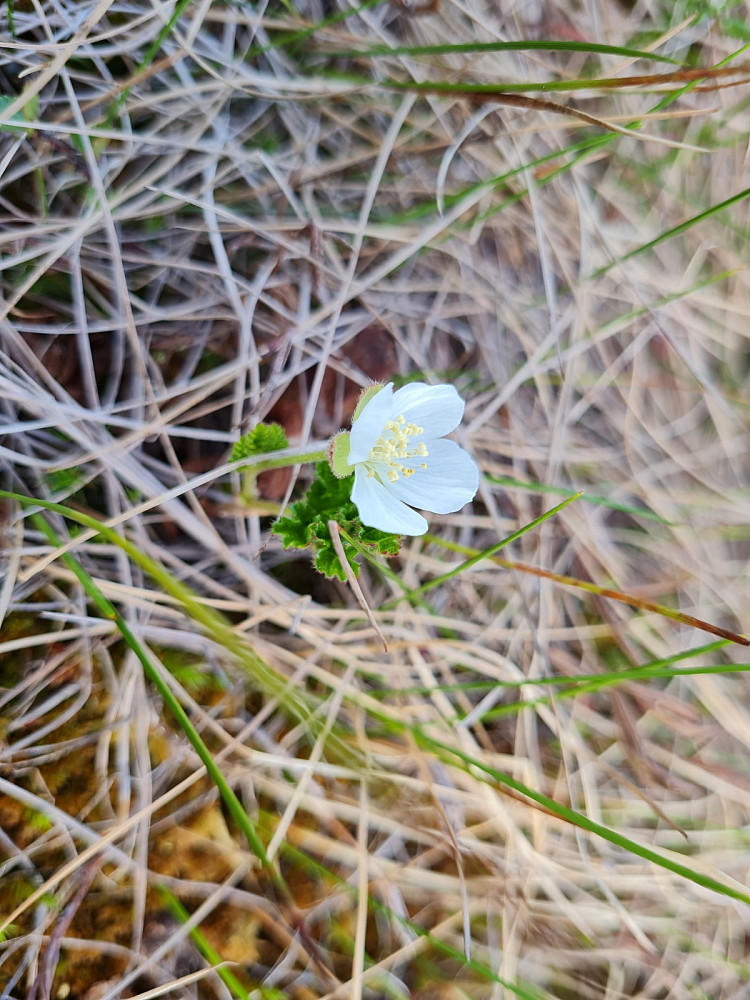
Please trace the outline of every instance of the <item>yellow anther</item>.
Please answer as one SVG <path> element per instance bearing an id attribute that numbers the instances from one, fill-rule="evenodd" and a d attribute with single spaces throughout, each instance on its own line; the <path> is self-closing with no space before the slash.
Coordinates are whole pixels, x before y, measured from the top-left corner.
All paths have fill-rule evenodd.
<path id="1" fill-rule="evenodd" d="M 405 466 L 401 460 L 427 456 L 428 452 L 424 442 L 413 442 L 414 438 L 424 433 L 423 428 L 413 423 L 407 423 L 402 413 L 385 422 L 382 432 L 370 450 L 367 462 L 385 465 L 385 474 L 390 482 L 397 482 L 399 477 L 408 478 L 414 474 L 415 469 Z M 368 468 L 368 477 L 377 474 Z M 421 463 L 420 468 L 425 469 L 427 464 Z"/>

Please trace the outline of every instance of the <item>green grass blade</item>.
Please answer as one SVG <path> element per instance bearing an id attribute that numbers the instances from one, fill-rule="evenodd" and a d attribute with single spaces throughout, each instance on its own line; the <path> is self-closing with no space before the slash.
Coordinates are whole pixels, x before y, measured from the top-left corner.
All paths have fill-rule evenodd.
<path id="1" fill-rule="evenodd" d="M 368 904 L 374 912 L 381 914 L 389 920 L 399 922 L 406 930 L 427 941 L 437 951 L 454 959 L 464 967 L 469 969 L 486 982 L 494 983 L 505 988 L 521 1000 L 542 1000 L 542 996 L 518 984 L 502 978 L 486 964 L 466 956 L 464 952 L 454 947 L 432 934 L 421 925 L 400 913 L 395 912 L 378 898 L 368 894 Z M 318 861 L 310 857 L 293 844 L 286 842 L 282 849 L 283 856 L 300 868 L 309 870 L 315 877 L 333 881 L 338 889 L 356 897 L 358 892 L 357 887 Z M 373 964 L 372 959 L 366 956 L 365 963 L 366 969 Z"/>
<path id="2" fill-rule="evenodd" d="M 416 588 L 405 592 L 403 597 L 411 600 L 431 589 L 449 580 L 453 577 L 483 560 L 492 557 L 503 548 L 556 514 L 583 495 L 581 491 L 568 497 L 560 503 L 492 546 L 474 554 L 462 563 Z M 425 541 L 440 543 L 440 539 L 430 535 L 424 535 Z M 384 609 L 393 606 L 400 598 L 382 605 Z"/>
<path id="3" fill-rule="evenodd" d="M 433 536 L 424 537 L 448 550 L 471 555 L 471 559 L 475 559 L 479 556 L 492 558 L 496 564 L 506 569 L 518 571 L 546 579 L 561 585 L 578 589 L 594 595 L 617 601 L 642 611 L 657 614 L 691 628 L 696 628 L 744 646 L 750 646 L 750 639 L 743 635 L 704 621 L 681 611 L 588 581 L 521 563 L 501 558 L 486 551 L 478 552 L 468 547 Z M 470 560 L 461 565 L 465 567 Z"/>
<path id="4" fill-rule="evenodd" d="M 612 500 L 606 497 L 592 494 L 585 492 L 582 497 L 582 503 L 589 503 L 652 521 L 667 526 L 674 526 L 675 522 L 666 520 L 650 510 Z M 529 481 L 523 481 L 506 476 L 496 476 L 484 475 L 487 481 L 497 485 L 520 489 L 531 492 L 552 495 L 570 496 L 571 492 L 569 488 L 555 486 Z"/>
<path id="5" fill-rule="evenodd" d="M 551 689 L 571 688 L 573 694 L 610 686 L 629 681 L 646 681 L 652 679 L 668 679 L 706 674 L 725 674 L 750 672 L 750 663 L 729 663 L 684 667 L 672 667 L 671 664 L 713 652 L 730 644 L 729 640 L 723 639 L 660 659 L 636 666 L 595 674 L 579 674 L 572 676 L 552 676 L 530 677 L 517 680 L 502 680 L 498 679 L 440 684 L 425 686 L 421 685 L 399 688 L 399 695 L 427 695 L 434 691 L 441 691 L 446 693 L 479 691 L 484 692 L 497 688 L 512 690 L 524 688 L 543 687 Z M 392 692 L 388 689 L 368 691 L 370 696 L 377 699 L 388 697 Z M 529 703 L 525 702 L 518 708 L 525 708 Z"/>
<path id="6" fill-rule="evenodd" d="M 133 75 L 137 77 L 150 66 L 161 47 L 165 39 L 169 34 L 191 0 L 178 0 L 169 18 L 162 27 L 147 49 L 143 57 L 136 67 Z M 120 109 L 132 90 L 132 84 L 124 87 L 108 110 L 103 120 L 102 127 L 106 128 L 110 126 L 116 117 Z"/>
<path id="7" fill-rule="evenodd" d="M 198 928 L 194 927 L 188 932 L 188 936 L 204 959 L 214 968 L 216 973 L 237 1000 L 250 1000 L 250 994 L 227 966 L 221 956 L 212 946 Z M 163 884 L 157 884 L 156 888 L 167 908 L 179 923 L 184 924 L 190 919 L 190 914 L 176 896 Z"/>
<path id="8" fill-rule="evenodd" d="M 615 140 L 615 133 L 605 133 L 577 141 L 564 148 L 538 157 L 493 178 L 470 185 L 458 192 L 444 195 L 443 206 L 450 207 L 482 190 L 491 191 L 501 187 L 517 176 L 522 175 L 565 157 L 563 163 L 555 169 L 546 171 L 535 182 L 538 187 L 543 187 L 587 157 L 595 154 Z M 382 222 L 391 223 L 415 221 L 438 210 L 437 199 L 430 199 L 406 212 L 382 217 Z M 495 206 L 464 224 L 464 229 L 487 219 L 508 207 L 528 197 L 528 188 L 524 185 L 521 190 L 515 191 L 499 205 Z M 691 81 L 681 88 L 667 94 L 642 117 L 659 112 L 696 86 L 699 81 Z M 743 53 L 748 46 L 744 46 L 715 65 L 722 68 Z M 637 118 L 626 127 L 634 130 L 640 127 L 642 120 Z"/>
<path id="9" fill-rule="evenodd" d="M 127 539 L 99 520 L 63 505 L 0 490 L 0 497 L 11 499 L 27 507 L 37 507 L 54 512 L 86 528 L 93 530 L 124 551 L 130 559 L 152 578 L 163 593 L 168 594 L 181 604 L 188 615 L 219 645 L 225 649 L 260 689 L 266 694 L 277 699 L 281 707 L 301 723 L 316 729 L 314 713 L 316 707 L 304 693 L 292 687 L 263 661 L 235 631 L 223 616 L 205 605 L 184 585 Z"/>
<path id="10" fill-rule="evenodd" d="M 447 762 L 481 772 L 494 782 L 535 803 L 570 824 L 584 831 L 695 884 L 728 898 L 734 899 L 750 905 L 750 889 L 738 889 L 710 876 L 697 871 L 596 822 L 582 814 L 527 786 L 521 782 L 464 752 L 427 735 L 417 727 L 410 727 L 410 732 L 423 748 L 437 755 Z M 393 726 L 393 719 L 388 722 Z"/>
<path id="11" fill-rule="evenodd" d="M 265 44 L 252 46 L 244 53 L 244 60 L 251 59 L 270 51 L 281 48 L 293 48 L 323 29 L 333 26 L 348 18 L 367 11 L 388 1 L 386 0 L 365 0 L 364 3 L 341 10 L 307 27 L 292 30 L 281 37 Z"/>
<path id="12" fill-rule="evenodd" d="M 440 45 L 407 45 L 390 47 L 386 45 L 369 46 L 361 49 L 341 50 L 337 49 L 333 50 L 337 56 L 356 58 L 371 56 L 419 55 L 470 54 L 510 51 L 557 51 L 612 55 L 638 59 L 645 59 L 680 66 L 681 62 L 672 58 L 633 48 L 588 42 L 555 40 L 523 40 L 481 43 L 469 42 Z"/>
<path id="13" fill-rule="evenodd" d="M 435 93 L 453 95 L 500 97 L 504 94 L 521 94 L 621 89 L 625 87 L 638 87 L 640 92 L 645 92 L 658 82 L 650 77 L 637 78 L 604 77 L 600 78 L 520 82 L 503 80 L 493 83 L 484 83 L 457 81 L 401 81 L 390 78 L 383 79 L 378 85 L 393 90 L 414 93 Z M 684 92 L 684 87 L 680 85 L 666 95 L 670 100 Z M 360 85 L 373 83 L 365 78 L 344 77 L 342 79 L 355 81 Z M 705 76 L 698 76 L 692 83 L 697 84 L 711 76 L 711 68 L 706 68 Z M 670 82 L 669 75 L 665 75 L 665 83 Z M 640 80 L 648 80 L 648 86 Z"/>
<path id="14" fill-rule="evenodd" d="M 611 270 L 612 268 L 654 248 L 664 242 L 688 230 L 721 211 L 744 200 L 750 196 L 750 186 L 684 221 L 676 226 L 670 228 L 651 240 L 637 247 L 613 261 L 588 275 L 585 280 L 591 280 L 597 278 Z"/>
<path id="15" fill-rule="evenodd" d="M 114 623 L 128 646 L 140 662 L 146 676 L 157 690 L 164 703 L 193 747 L 224 802 L 228 811 L 245 837 L 249 847 L 269 874 L 277 888 L 282 889 L 285 896 L 289 899 L 289 892 L 280 874 L 268 857 L 265 848 L 250 819 L 234 792 L 215 763 L 208 749 L 193 726 L 186 712 L 159 671 L 155 669 L 146 651 L 120 614 L 78 562 L 67 552 L 61 554 L 60 559 L 75 575 L 89 597 L 104 617 Z M 31 520 L 52 544 L 59 547 L 61 543 L 55 532 L 39 514 L 31 514 Z"/>

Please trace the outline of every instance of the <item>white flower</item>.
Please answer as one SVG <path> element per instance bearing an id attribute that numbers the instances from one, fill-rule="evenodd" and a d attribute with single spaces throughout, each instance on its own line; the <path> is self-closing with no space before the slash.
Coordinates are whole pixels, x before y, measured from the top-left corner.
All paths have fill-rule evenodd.
<path id="1" fill-rule="evenodd" d="M 453 441 L 442 438 L 456 428 L 463 416 L 464 402 L 453 386 L 413 383 L 395 391 L 390 382 L 369 398 L 353 420 L 349 440 L 348 467 L 354 467 L 354 484 L 351 495 L 363 523 L 387 532 L 408 535 L 421 535 L 428 529 L 427 521 L 412 506 L 439 514 L 457 511 L 475 496 L 478 486 L 478 469 L 471 457 Z"/>

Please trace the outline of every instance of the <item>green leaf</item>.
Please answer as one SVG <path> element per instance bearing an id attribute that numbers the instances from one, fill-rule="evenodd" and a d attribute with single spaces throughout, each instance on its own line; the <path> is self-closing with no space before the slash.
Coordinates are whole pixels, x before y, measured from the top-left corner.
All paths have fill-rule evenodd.
<path id="1" fill-rule="evenodd" d="M 317 570 L 328 578 L 332 578 L 337 577 L 343 581 L 345 577 L 340 561 L 337 554 L 333 548 L 332 544 L 323 543 L 318 547 L 314 557 L 314 565 Z M 352 570 L 356 575 L 358 568 L 354 560 L 349 546 L 344 545 L 344 553 Z"/>
<path id="2" fill-rule="evenodd" d="M 346 575 L 334 548 L 327 522 L 332 519 L 354 540 L 373 554 L 388 557 L 398 555 L 401 537 L 362 525 L 357 509 L 351 499 L 353 476 L 339 479 L 335 476 L 326 462 L 317 462 L 316 476 L 304 497 L 290 506 L 288 514 L 277 521 L 271 531 L 280 538 L 284 548 L 312 548 L 314 565 L 325 576 L 345 581 Z M 358 575 L 357 548 L 341 534 L 340 539 L 344 554 L 354 574 Z"/>
<path id="3" fill-rule="evenodd" d="M 398 555 L 401 544 L 401 536 L 391 534 L 383 532 L 377 529 L 365 526 L 361 526 L 360 534 L 358 539 L 361 544 L 378 552 L 379 554 L 391 557 Z"/>
<path id="4" fill-rule="evenodd" d="M 290 514 L 277 520 L 272 527 L 272 532 L 281 538 L 284 548 L 304 548 L 311 544 L 311 526 L 304 519 L 296 514 L 295 510 L 296 504 L 292 504 L 290 508 Z"/>
<path id="5" fill-rule="evenodd" d="M 261 423 L 239 439 L 234 445 L 230 457 L 230 461 L 235 461 L 241 459 L 286 449 L 289 443 L 283 428 L 277 423 L 267 424 Z"/>

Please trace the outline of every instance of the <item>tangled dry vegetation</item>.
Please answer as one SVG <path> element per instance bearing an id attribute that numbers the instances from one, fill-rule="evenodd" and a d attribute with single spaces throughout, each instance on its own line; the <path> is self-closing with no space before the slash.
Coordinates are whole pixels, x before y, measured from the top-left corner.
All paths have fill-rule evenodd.
<path id="1" fill-rule="evenodd" d="M 682 65 L 715 67 L 741 46 L 745 4 L 459 2 L 346 4 L 38 0 L 6 4 L 1 56 L 0 207 L 3 252 L 0 357 L 3 487 L 101 518 L 231 623 L 250 660 L 239 660 L 113 541 L 48 512 L 58 545 L 17 501 L 3 503 L 0 660 L 0 980 L 5 998 L 110 1000 L 134 996 L 312 998 L 711 998 L 748 997 L 749 700 L 744 650 L 656 613 L 483 559 L 411 601 L 401 595 L 496 543 L 578 489 L 587 493 L 501 551 L 504 558 L 618 590 L 741 632 L 748 617 L 748 90 L 743 80 L 724 76 L 520 95 L 565 104 L 639 134 L 631 137 L 516 100 L 447 91 L 448 83 L 537 83 L 677 73 Z M 315 575 L 306 556 L 269 540 L 270 514 L 309 481 L 309 468 L 265 475 L 262 507 L 242 507 L 237 473 L 221 469 L 237 436 L 262 420 L 281 421 L 294 446 L 325 438 L 346 423 L 361 385 L 393 375 L 454 383 L 468 402 L 459 442 L 476 456 L 484 477 L 474 505 L 432 521 L 432 537 L 408 539 L 387 572 L 365 563 L 359 581 L 389 645 L 385 652 L 348 587 Z M 193 749 L 111 617 L 86 593 L 79 566 L 117 609 L 191 720 L 253 824 L 264 861 L 251 851 Z M 445 51 L 449 42 L 582 41 L 650 50 L 655 59 L 563 49 Z M 306 719 L 289 710 L 295 693 L 315 708 Z M 429 55 L 365 49 L 438 45 Z M 271 693 L 257 670 L 283 682 Z"/>

